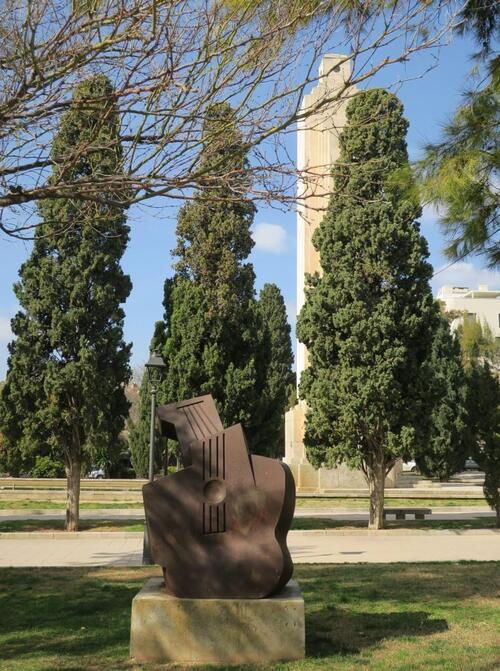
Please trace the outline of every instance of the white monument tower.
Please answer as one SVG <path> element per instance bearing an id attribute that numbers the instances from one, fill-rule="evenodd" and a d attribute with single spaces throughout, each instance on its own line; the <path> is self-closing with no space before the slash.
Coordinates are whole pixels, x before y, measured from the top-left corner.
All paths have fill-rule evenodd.
<path id="1" fill-rule="evenodd" d="M 304 96 L 300 111 L 313 110 L 320 100 L 331 99 L 331 103 L 325 104 L 320 111 L 307 116 L 297 123 L 297 160 L 298 168 L 304 176 L 298 184 L 299 201 L 297 219 L 297 314 L 304 303 L 304 274 L 320 271 L 319 255 L 312 244 L 312 236 L 322 219 L 329 201 L 333 180 L 331 174 L 332 167 L 339 156 L 339 135 L 345 124 L 347 103 L 357 90 L 353 87 L 346 87 L 350 74 L 350 63 L 345 55 L 326 54 L 322 59 L 319 69 L 319 81 L 310 94 Z M 332 469 L 315 470 L 307 460 L 303 441 L 304 437 L 305 401 L 300 402 L 285 415 L 285 461 L 290 467 L 294 475 L 298 492 L 317 493 L 339 488 L 365 488 L 366 484 L 362 473 L 343 466 Z M 297 342 L 297 383 L 307 363 L 307 351 L 303 343 Z M 389 476 L 387 486 L 394 485 Z"/>

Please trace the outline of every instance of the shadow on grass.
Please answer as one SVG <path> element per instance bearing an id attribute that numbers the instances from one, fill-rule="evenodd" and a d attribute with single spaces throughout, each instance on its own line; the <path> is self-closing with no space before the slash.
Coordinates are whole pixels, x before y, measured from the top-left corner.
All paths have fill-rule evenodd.
<path id="1" fill-rule="evenodd" d="M 493 516 L 489 517 L 484 516 L 469 519 L 419 520 L 411 520 L 399 521 L 387 520 L 385 523 L 385 529 L 390 530 L 406 529 L 441 530 L 456 530 L 457 532 L 472 529 L 496 529 L 496 521 Z M 291 528 L 295 530 L 354 529 L 367 529 L 367 520 L 341 520 L 333 518 L 307 517 L 294 518 Z"/>
<path id="2" fill-rule="evenodd" d="M 0 532 L 40 532 L 65 531 L 65 522 L 61 519 L 31 519 L 29 520 L 24 520 L 0 521 Z M 144 530 L 144 524 L 141 520 L 119 519 L 100 519 L 84 519 L 79 521 L 79 531 L 117 531 L 140 532 Z"/>
<path id="3" fill-rule="evenodd" d="M 0 647 L 2 660 L 17 660 L 22 669 L 23 659 L 42 658 L 57 658 L 57 664 L 49 662 L 41 668 L 54 669 L 70 668 L 74 670 L 92 668 L 84 663 L 84 658 L 93 657 L 100 660 L 126 660 L 129 638 L 131 601 L 149 575 L 158 573 L 158 569 L 147 572 L 128 569 L 120 572 L 121 580 L 114 580 L 109 572 L 94 571 L 96 578 L 89 577 L 93 569 L 40 569 L 24 570 L 8 569 L 0 571 Z M 111 668 L 120 668 L 114 662 Z"/>
<path id="4" fill-rule="evenodd" d="M 446 619 L 435 619 L 431 617 L 425 611 L 403 611 L 379 613 L 360 612 L 356 614 L 348 612 L 345 608 L 322 608 L 310 616 L 306 623 L 306 639 L 307 655 L 314 657 L 329 657 L 333 655 L 359 654 L 364 648 L 373 646 L 384 640 L 405 637 L 426 636 L 449 630 Z"/>
<path id="5" fill-rule="evenodd" d="M 434 576 L 439 583 L 440 589 L 433 585 L 435 595 L 441 590 L 444 597 L 450 595 L 449 587 L 454 585 L 453 576 L 460 585 L 466 578 L 466 570 L 458 572 L 455 566 L 448 583 L 444 578 L 441 566 L 437 571 L 411 566 L 411 571 L 406 564 L 387 565 L 360 565 L 342 566 L 341 570 L 316 565 L 309 567 L 301 582 L 304 596 L 309 606 L 306 622 L 306 653 L 312 657 L 357 654 L 386 640 L 402 638 L 407 639 L 427 636 L 448 631 L 448 621 L 438 616 L 426 599 L 429 595 L 430 577 Z"/>
<path id="6" fill-rule="evenodd" d="M 492 562 L 399 564 L 296 565 L 295 576 L 301 587 L 306 605 L 306 649 L 308 658 L 318 658 L 319 668 L 329 669 L 342 658 L 356 666 L 386 641 L 395 640 L 411 644 L 414 651 L 430 646 L 436 633 L 446 635 L 449 625 L 456 633 L 464 623 L 466 633 L 472 616 L 480 623 L 493 618 L 489 609 L 481 609 L 480 599 L 487 598 L 489 604 L 495 595 L 495 580 L 500 564 Z M 35 668 L 41 671 L 112 671 L 131 668 L 128 658 L 131 601 L 148 578 L 159 574 L 158 567 L 108 568 L 20 569 L 0 569 L 0 659 L 17 671 Z M 447 644 L 457 646 L 456 639 Z M 241 669 L 255 669 L 250 665 Z"/>

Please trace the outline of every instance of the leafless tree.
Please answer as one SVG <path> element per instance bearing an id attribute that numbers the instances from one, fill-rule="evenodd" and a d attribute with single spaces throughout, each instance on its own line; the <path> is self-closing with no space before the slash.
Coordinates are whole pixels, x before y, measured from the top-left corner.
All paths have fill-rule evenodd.
<path id="1" fill-rule="evenodd" d="M 201 146 L 201 128 L 206 108 L 215 101 L 228 100 L 250 153 L 251 199 L 285 202 L 294 198 L 294 183 L 298 175 L 287 153 L 285 135 L 302 115 L 317 113 L 319 105 L 329 105 L 348 95 L 352 87 L 364 83 L 382 68 L 405 61 L 418 51 L 434 49 L 446 39 L 457 9 L 451 0 L 432 4 L 418 0 L 398 1 L 385 8 L 376 0 L 361 0 L 354 9 L 337 0 L 318 0 L 314 2 L 206 0 L 73 0 L 3 0 L 0 9 L 0 229 L 8 235 L 31 238 L 37 225 L 36 201 L 47 198 L 68 198 L 132 203 L 160 196 L 184 200 L 211 181 L 198 159 Z M 49 149 L 61 115 L 70 106 L 74 84 L 93 73 L 106 73 L 115 87 L 114 97 L 120 112 L 125 158 L 124 174 L 69 181 L 62 179 L 47 181 L 55 165 Z M 317 62 L 322 53 L 333 52 L 348 54 L 352 73 L 342 87 L 308 110 L 299 109 L 303 94 L 318 80 Z M 90 147 L 78 146 L 67 156 L 57 158 L 59 175 Z M 242 183 L 227 174 L 228 184 Z"/>

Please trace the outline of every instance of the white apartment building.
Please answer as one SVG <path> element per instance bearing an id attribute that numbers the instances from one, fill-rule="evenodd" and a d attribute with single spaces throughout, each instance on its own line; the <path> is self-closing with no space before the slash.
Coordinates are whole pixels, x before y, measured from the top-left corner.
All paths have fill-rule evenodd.
<path id="1" fill-rule="evenodd" d="M 478 289 L 471 289 L 467 287 L 445 286 L 441 287 L 438 293 L 437 298 L 445 304 L 446 311 L 461 311 L 465 316 L 456 319 L 452 324 L 452 328 L 456 327 L 464 318 L 473 319 L 488 324 L 494 337 L 500 340 L 500 290 L 490 290 L 487 285 L 479 285 Z"/>

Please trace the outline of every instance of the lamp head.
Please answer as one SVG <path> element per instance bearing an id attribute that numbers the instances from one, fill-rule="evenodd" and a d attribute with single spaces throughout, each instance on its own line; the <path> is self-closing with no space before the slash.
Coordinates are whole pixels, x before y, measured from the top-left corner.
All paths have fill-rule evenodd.
<path id="1" fill-rule="evenodd" d="M 155 387 L 161 382 L 162 374 L 166 366 L 161 356 L 154 350 L 151 354 L 149 359 L 145 366 L 147 370 L 149 380 L 152 386 Z"/>

